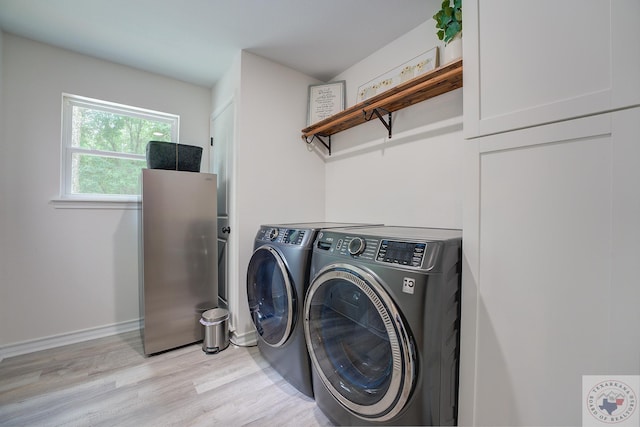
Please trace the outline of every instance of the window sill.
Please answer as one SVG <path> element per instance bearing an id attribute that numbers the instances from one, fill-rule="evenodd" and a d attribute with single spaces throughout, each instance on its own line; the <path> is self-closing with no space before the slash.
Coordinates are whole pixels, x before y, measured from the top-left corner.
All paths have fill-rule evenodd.
<path id="1" fill-rule="evenodd" d="M 141 209 L 141 203 L 140 196 L 136 198 L 126 199 L 104 199 L 82 198 L 61 198 L 53 199 L 49 202 L 57 209 L 105 209 L 128 210 L 137 210 Z"/>

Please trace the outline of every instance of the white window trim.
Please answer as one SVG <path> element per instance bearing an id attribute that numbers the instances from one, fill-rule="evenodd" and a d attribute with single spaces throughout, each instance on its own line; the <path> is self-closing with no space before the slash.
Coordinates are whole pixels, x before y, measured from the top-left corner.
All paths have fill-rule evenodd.
<path id="1" fill-rule="evenodd" d="M 129 199 L 122 197 L 115 197 L 110 200 L 105 196 L 93 198 L 83 196 L 83 197 L 54 198 L 50 202 L 53 207 L 57 209 L 109 209 L 132 210 L 136 210 L 141 208 L 141 196 L 133 196 Z"/>
<path id="2" fill-rule="evenodd" d="M 107 195 L 75 194 L 71 193 L 71 160 L 73 153 L 79 153 L 98 154 L 102 156 L 108 155 L 108 153 L 71 146 L 72 119 L 71 108 L 77 106 L 137 117 L 145 119 L 161 120 L 173 124 L 171 141 L 179 141 L 179 131 L 180 119 L 177 115 L 110 102 L 66 93 L 62 93 L 62 105 L 61 118 L 62 122 L 61 143 L 60 174 L 60 190 L 59 197 L 51 199 L 51 204 L 56 208 L 71 209 L 75 208 L 86 209 L 139 209 L 141 195 Z M 140 159 L 141 155 L 133 155 L 123 153 L 114 157 Z"/>

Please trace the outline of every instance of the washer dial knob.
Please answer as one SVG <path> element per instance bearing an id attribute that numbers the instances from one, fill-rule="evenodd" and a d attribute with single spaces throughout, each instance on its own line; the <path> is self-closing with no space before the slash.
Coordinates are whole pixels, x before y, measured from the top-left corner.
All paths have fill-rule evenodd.
<path id="1" fill-rule="evenodd" d="M 363 253 L 366 247 L 366 244 L 365 240 L 359 237 L 355 237 L 349 242 L 348 249 L 349 254 L 355 256 L 360 254 Z"/>
<path id="2" fill-rule="evenodd" d="M 277 228 L 274 228 L 270 230 L 269 235 L 269 239 L 273 241 L 278 237 L 279 232 Z"/>

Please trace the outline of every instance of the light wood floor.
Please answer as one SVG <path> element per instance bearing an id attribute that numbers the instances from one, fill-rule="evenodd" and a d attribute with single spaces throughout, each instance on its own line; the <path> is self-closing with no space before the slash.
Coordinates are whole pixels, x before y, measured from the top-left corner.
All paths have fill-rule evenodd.
<path id="1" fill-rule="evenodd" d="M 280 377 L 260 355 L 257 347 L 243 348 L 232 345 L 218 354 L 208 355 L 196 344 L 150 357 L 144 357 L 139 331 L 114 336 L 6 359 L 0 362 L 0 426 L 263 426 L 328 426 L 332 425 L 313 402 Z"/>

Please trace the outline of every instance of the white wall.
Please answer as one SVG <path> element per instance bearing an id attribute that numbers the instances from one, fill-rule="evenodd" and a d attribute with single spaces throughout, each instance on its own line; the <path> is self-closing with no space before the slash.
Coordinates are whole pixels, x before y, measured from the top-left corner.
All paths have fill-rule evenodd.
<path id="1" fill-rule="evenodd" d="M 212 89 L 211 107 L 212 115 L 215 115 L 229 103 L 239 96 L 240 86 L 241 82 L 240 81 L 241 73 L 240 75 L 241 59 L 242 53 L 240 51 L 234 58 L 228 69 L 220 79 L 216 83 Z"/>
<path id="2" fill-rule="evenodd" d="M 368 221 L 394 225 L 462 228 L 462 187 L 463 181 L 461 164 L 463 152 L 462 121 L 462 88 L 393 113 L 393 134 L 390 140 L 383 124 L 375 120 L 332 136 L 332 155 L 326 159 L 326 218 L 330 221 Z M 337 76 L 333 80 L 346 80 L 348 107 L 355 104 L 357 90 L 359 86 L 422 53 L 442 44 L 436 37 L 433 20 L 429 20 Z"/>
<path id="3" fill-rule="evenodd" d="M 235 93 L 236 125 L 230 214 L 232 225 L 230 240 L 229 305 L 232 318 L 231 323 L 236 337 L 253 336 L 254 329 L 250 319 L 246 302 L 246 272 L 253 249 L 255 234 L 261 224 L 272 223 L 319 221 L 324 219 L 325 206 L 324 161 L 312 152 L 309 152 L 300 137 L 300 131 L 306 124 L 307 85 L 317 82 L 310 77 L 251 53 L 242 52 L 239 61 L 213 90 L 213 111 L 220 107 L 219 102 L 225 103 L 231 94 Z M 233 76 L 236 72 L 240 73 L 239 79 Z"/>
<path id="4" fill-rule="evenodd" d="M 4 285 L 6 282 L 5 278 L 6 264 L 6 249 L 7 245 L 3 243 L 7 241 L 7 237 L 6 231 L 9 225 L 6 217 L 7 205 L 7 196 L 9 188 L 6 180 L 0 178 L 0 302 L 9 298 L 8 287 Z M 3 72 L 3 46 L 4 34 L 0 28 L 0 149 L 5 150 L 5 136 L 4 115 L 4 95 Z M 7 169 L 8 155 L 0 154 L 0 171 Z M 0 331 L 0 344 L 2 341 L 2 334 Z M 3 322 L 3 320 L 0 313 L 0 322 Z"/>
<path id="5" fill-rule="evenodd" d="M 5 33 L 2 57 L 2 82 L 4 107 L 0 180 L 3 184 L 0 244 L 3 262 L 0 274 L 0 345 L 4 345 L 139 319 L 138 280 L 138 210 L 106 209 L 55 209 L 49 201 L 58 196 L 60 175 L 61 96 L 64 92 L 177 114 L 181 117 L 180 142 L 204 146 L 207 159 L 211 90 L 63 50 Z M 209 164 L 203 160 L 203 172 Z"/>

